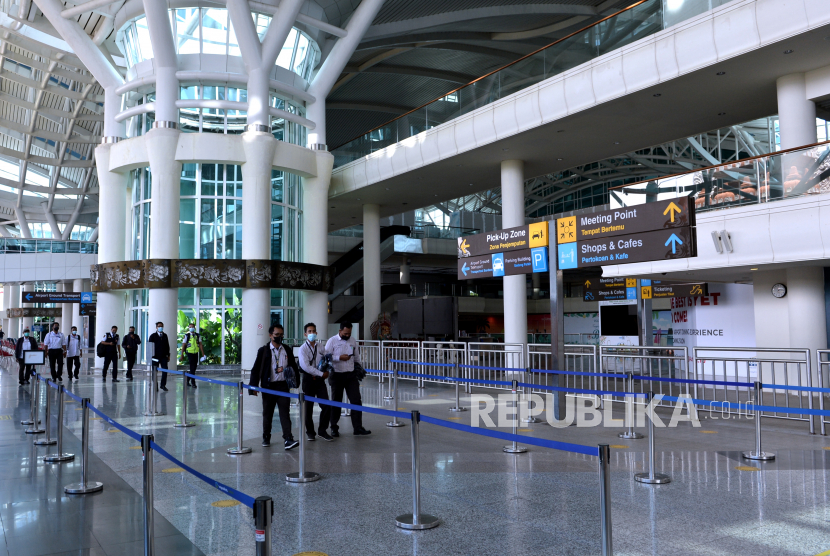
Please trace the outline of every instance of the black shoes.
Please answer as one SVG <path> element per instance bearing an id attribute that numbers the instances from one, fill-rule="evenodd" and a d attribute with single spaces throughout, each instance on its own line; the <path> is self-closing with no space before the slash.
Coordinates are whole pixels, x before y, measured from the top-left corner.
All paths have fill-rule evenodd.
<path id="1" fill-rule="evenodd" d="M 316 435 L 310 434 L 306 434 L 306 437 L 308 441 L 315 441 L 316 437 Z"/>
<path id="2" fill-rule="evenodd" d="M 290 450 L 298 446 L 299 442 L 293 439 L 289 440 L 286 440 L 284 443 L 285 450 Z"/>
<path id="3" fill-rule="evenodd" d="M 269 447 L 270 445 L 270 435 L 264 435 L 263 438 L 262 444 L 260 444 L 264 447 Z"/>
<path id="4" fill-rule="evenodd" d="M 168 391 L 168 388 L 165 386 L 160 386 L 161 390 L 166 391 Z"/>
<path id="5" fill-rule="evenodd" d="M 339 431 L 335 429 L 332 429 L 331 436 L 334 437 L 339 437 Z"/>
<path id="6" fill-rule="evenodd" d="M 324 431 L 318 433 L 318 436 L 324 440 L 330 442 L 334 440 L 334 438 L 330 435 Z"/>
<path id="7" fill-rule="evenodd" d="M 118 379 L 113 378 L 112 381 L 113 383 L 120 382 Z"/>
<path id="8" fill-rule="evenodd" d="M 360 428 L 362 429 L 356 430 L 354 431 L 354 435 L 357 436 L 370 435 L 371 433 L 372 432 L 364 428 Z"/>
<path id="9" fill-rule="evenodd" d="M 59 382 L 63 382 L 63 381 L 62 377 L 58 377 L 57 381 Z"/>

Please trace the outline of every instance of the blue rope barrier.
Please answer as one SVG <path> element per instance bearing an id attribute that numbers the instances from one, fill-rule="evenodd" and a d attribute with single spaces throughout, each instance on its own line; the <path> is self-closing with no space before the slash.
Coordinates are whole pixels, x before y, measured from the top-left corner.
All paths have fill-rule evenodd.
<path id="1" fill-rule="evenodd" d="M 669 382 L 693 384 L 718 385 L 744 387 L 750 388 L 754 387 L 754 383 L 735 382 L 725 381 L 713 381 L 690 379 L 676 379 L 661 377 L 650 377 L 638 375 L 633 375 L 632 378 L 638 380 L 652 381 Z"/>
<path id="2" fill-rule="evenodd" d="M 422 366 L 450 367 L 454 367 L 454 364 L 442 363 L 420 362 L 407 361 L 403 360 L 397 360 L 393 359 L 389 361 L 393 363 L 406 364 L 410 364 Z"/>
<path id="3" fill-rule="evenodd" d="M 60 388 L 58 384 L 53 381 L 51 382 L 47 382 L 48 385 L 53 388 L 57 390 L 61 389 Z"/>
<path id="4" fill-rule="evenodd" d="M 762 384 L 762 388 L 767 389 L 783 389 L 801 391 L 815 392 L 826 393 L 830 393 L 830 389 L 814 387 L 798 386 L 790 386 L 767 384 Z"/>
<path id="5" fill-rule="evenodd" d="M 275 391 L 253 386 L 247 384 L 243 384 L 243 388 L 267 394 L 275 395 L 295 399 L 299 398 L 298 394 L 296 394 L 289 392 L 285 392 Z"/>
<path id="6" fill-rule="evenodd" d="M 254 498 L 220 482 L 210 478 L 187 465 L 171 455 L 157 444 L 151 441 L 151 447 L 156 451 L 173 463 L 181 467 L 193 475 L 210 485 L 237 500 L 248 507 L 253 508 L 255 502 Z"/>
<path id="7" fill-rule="evenodd" d="M 398 411 L 388 410 L 384 409 L 351 404 L 332 400 L 318 398 L 311 396 L 305 396 L 305 400 L 308 402 L 318 403 L 323 405 L 327 405 L 355 411 L 370 413 L 392 417 L 396 417 L 400 419 L 409 419 L 411 414 Z"/>
<path id="8" fill-rule="evenodd" d="M 675 402 L 690 402 L 696 405 L 711 406 L 716 406 L 722 409 L 727 408 L 731 409 L 753 411 L 757 410 L 778 413 L 830 416 L 830 410 L 824 410 L 805 408 L 791 408 L 775 406 L 757 405 L 747 403 L 745 404 L 740 404 L 724 401 L 717 401 L 703 400 L 685 397 L 663 396 L 663 400 Z"/>
<path id="9" fill-rule="evenodd" d="M 393 374 L 393 371 L 374 369 L 365 368 L 363 369 L 367 372 L 373 372 L 387 374 Z"/>
<path id="10" fill-rule="evenodd" d="M 74 394 L 68 390 L 64 389 L 64 392 L 71 398 L 80 403 L 82 403 L 82 398 L 79 397 Z"/>
<path id="11" fill-rule="evenodd" d="M 523 374 L 527 370 L 523 368 L 514 368 L 492 367 L 479 366 L 465 365 L 459 365 L 460 367 L 465 368 L 483 370 L 494 370 L 508 372 L 522 372 Z"/>
<path id="12" fill-rule="evenodd" d="M 562 387 L 558 387 L 525 383 L 519 382 L 519 386 L 555 391 L 600 395 L 626 396 L 639 397 L 647 397 L 647 394 L 643 393 L 635 393 L 616 391 L 593 390 L 589 389 L 581 389 Z"/>
<path id="13" fill-rule="evenodd" d="M 536 373 L 549 374 L 578 375 L 576 376 L 592 376 L 620 379 L 621 378 L 625 378 L 625 375 L 620 373 L 612 374 L 614 373 L 603 373 L 591 372 L 571 371 L 547 370 L 537 369 L 530 369 L 530 372 Z"/>
<path id="14" fill-rule="evenodd" d="M 117 422 L 93 406 L 89 404 L 89 409 L 111 425 L 132 438 L 140 442 L 141 440 L 141 435 L 131 430 Z"/>
<path id="15" fill-rule="evenodd" d="M 421 414 L 420 419 L 424 422 L 444 427 L 461 431 L 504 440 L 511 442 L 514 441 L 548 448 L 599 457 L 599 448 L 587 446 L 518 435 L 455 423 L 431 417 Z"/>
<path id="16" fill-rule="evenodd" d="M 237 388 L 238 384 L 209 378 L 205 377 L 202 377 L 185 372 L 184 375 L 185 376 L 193 379 L 215 384 Z"/>

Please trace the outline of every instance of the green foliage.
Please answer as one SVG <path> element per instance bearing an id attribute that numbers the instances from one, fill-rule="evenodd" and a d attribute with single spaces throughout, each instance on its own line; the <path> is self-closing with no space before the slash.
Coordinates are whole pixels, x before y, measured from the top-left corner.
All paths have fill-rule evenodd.
<path id="1" fill-rule="evenodd" d="M 199 330 L 206 360 L 205 364 L 221 365 L 222 347 L 222 337 L 223 331 L 221 313 L 210 311 L 202 311 L 199 320 Z M 239 364 L 241 360 L 241 309 L 229 308 L 224 311 L 225 331 L 225 364 Z M 184 311 L 178 310 L 177 327 L 179 349 L 192 320 Z M 179 359 L 186 362 L 186 356 L 179 350 Z M 234 305 L 240 304 L 240 300 L 234 296 Z"/>

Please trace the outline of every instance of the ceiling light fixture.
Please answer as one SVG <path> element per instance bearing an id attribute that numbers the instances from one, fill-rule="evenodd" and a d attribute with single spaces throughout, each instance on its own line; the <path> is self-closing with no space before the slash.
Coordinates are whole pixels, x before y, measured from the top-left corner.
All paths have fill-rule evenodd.
<path id="1" fill-rule="evenodd" d="M 726 115 L 726 112 L 722 112 L 718 113 L 719 116 L 723 116 Z"/>
<path id="2" fill-rule="evenodd" d="M 725 71 L 721 71 L 716 73 L 717 76 L 722 76 L 726 74 L 726 72 Z"/>
<path id="3" fill-rule="evenodd" d="M 790 49 L 783 51 L 783 54 L 786 54 L 784 55 L 790 54 L 794 52 L 794 50 Z"/>
<path id="4" fill-rule="evenodd" d="M 558 130 L 557 133 L 561 133 L 565 132 L 565 131 L 563 128 L 562 130 Z"/>
<path id="5" fill-rule="evenodd" d="M 663 95 L 659 93 L 656 94 L 654 94 L 653 97 L 658 98 L 656 97 L 660 97 Z"/>
<path id="6" fill-rule="evenodd" d="M 618 145 L 621 143 L 618 141 L 613 144 Z"/>
<path id="7" fill-rule="evenodd" d="M 561 161 L 563 160 L 563 158 L 559 158 L 556 160 Z"/>
<path id="8" fill-rule="evenodd" d="M 757 268 L 752 268 L 749 270 L 753 271 L 757 271 L 759 269 Z"/>

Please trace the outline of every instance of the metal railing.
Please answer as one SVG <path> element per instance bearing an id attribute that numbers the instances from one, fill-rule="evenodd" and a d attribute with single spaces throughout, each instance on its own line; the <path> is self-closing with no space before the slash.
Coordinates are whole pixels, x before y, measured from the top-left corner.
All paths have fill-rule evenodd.
<path id="1" fill-rule="evenodd" d="M 830 386 L 830 350 L 817 350 L 816 354 L 817 366 L 817 380 L 819 388 L 825 388 Z M 821 415 L 819 417 L 820 431 L 822 435 L 826 435 L 826 426 L 830 420 L 827 416 Z M 828 395 L 824 393 L 818 393 L 819 409 L 823 411 L 826 407 Z"/>
<path id="2" fill-rule="evenodd" d="M 491 343 L 469 342 L 467 346 L 467 352 L 466 377 L 470 379 L 502 382 L 516 379 L 518 372 L 523 380 L 526 378 L 524 359 L 525 344 L 515 343 Z M 502 385 L 492 385 L 491 388 L 504 389 L 510 389 L 510 386 Z M 467 384 L 467 392 L 471 391 L 471 384 Z"/>
<path id="3" fill-rule="evenodd" d="M 527 381 L 538 386 L 560 386 L 558 375 L 547 373 L 532 372 L 536 370 L 563 370 L 572 372 L 587 373 L 597 372 L 598 354 L 597 346 L 591 345 L 565 344 L 565 369 L 555 369 L 552 363 L 550 344 L 528 344 L 526 355 L 527 368 L 532 371 Z M 582 375 L 564 375 L 563 387 L 581 389 L 602 390 L 601 377 Z M 549 392 L 543 388 L 534 388 L 531 392 L 544 394 Z M 584 397 L 587 395 L 576 393 L 569 393 L 565 395 Z"/>
<path id="4" fill-rule="evenodd" d="M 460 365 L 463 365 L 466 359 L 466 344 L 462 342 L 445 342 L 423 341 L 421 348 L 421 361 L 425 363 L 444 364 L 454 365 L 453 367 L 439 366 L 429 367 L 429 374 L 447 377 L 446 379 L 426 378 L 420 378 L 421 386 L 425 382 L 431 382 L 454 383 L 452 379 L 456 377 L 456 373 L 461 371 Z"/>
<path id="5" fill-rule="evenodd" d="M 625 378 L 628 373 L 637 376 L 655 378 L 688 379 L 688 349 L 684 346 L 663 347 L 659 346 L 600 346 L 599 353 L 600 365 L 599 372 L 618 375 L 620 378 L 600 377 L 601 390 L 610 391 L 625 391 L 627 387 Z M 631 386 L 634 392 L 645 393 L 652 391 L 656 394 L 675 396 L 688 395 L 689 390 L 685 385 L 660 381 L 635 380 Z M 671 405 L 670 403 L 661 401 L 658 405 Z"/>
<path id="6" fill-rule="evenodd" d="M 8 254 L 17 253 L 63 253 L 94 254 L 98 254 L 98 244 L 94 242 L 53 240 L 49 239 L 22 239 L 0 238 L 0 253 Z"/>

